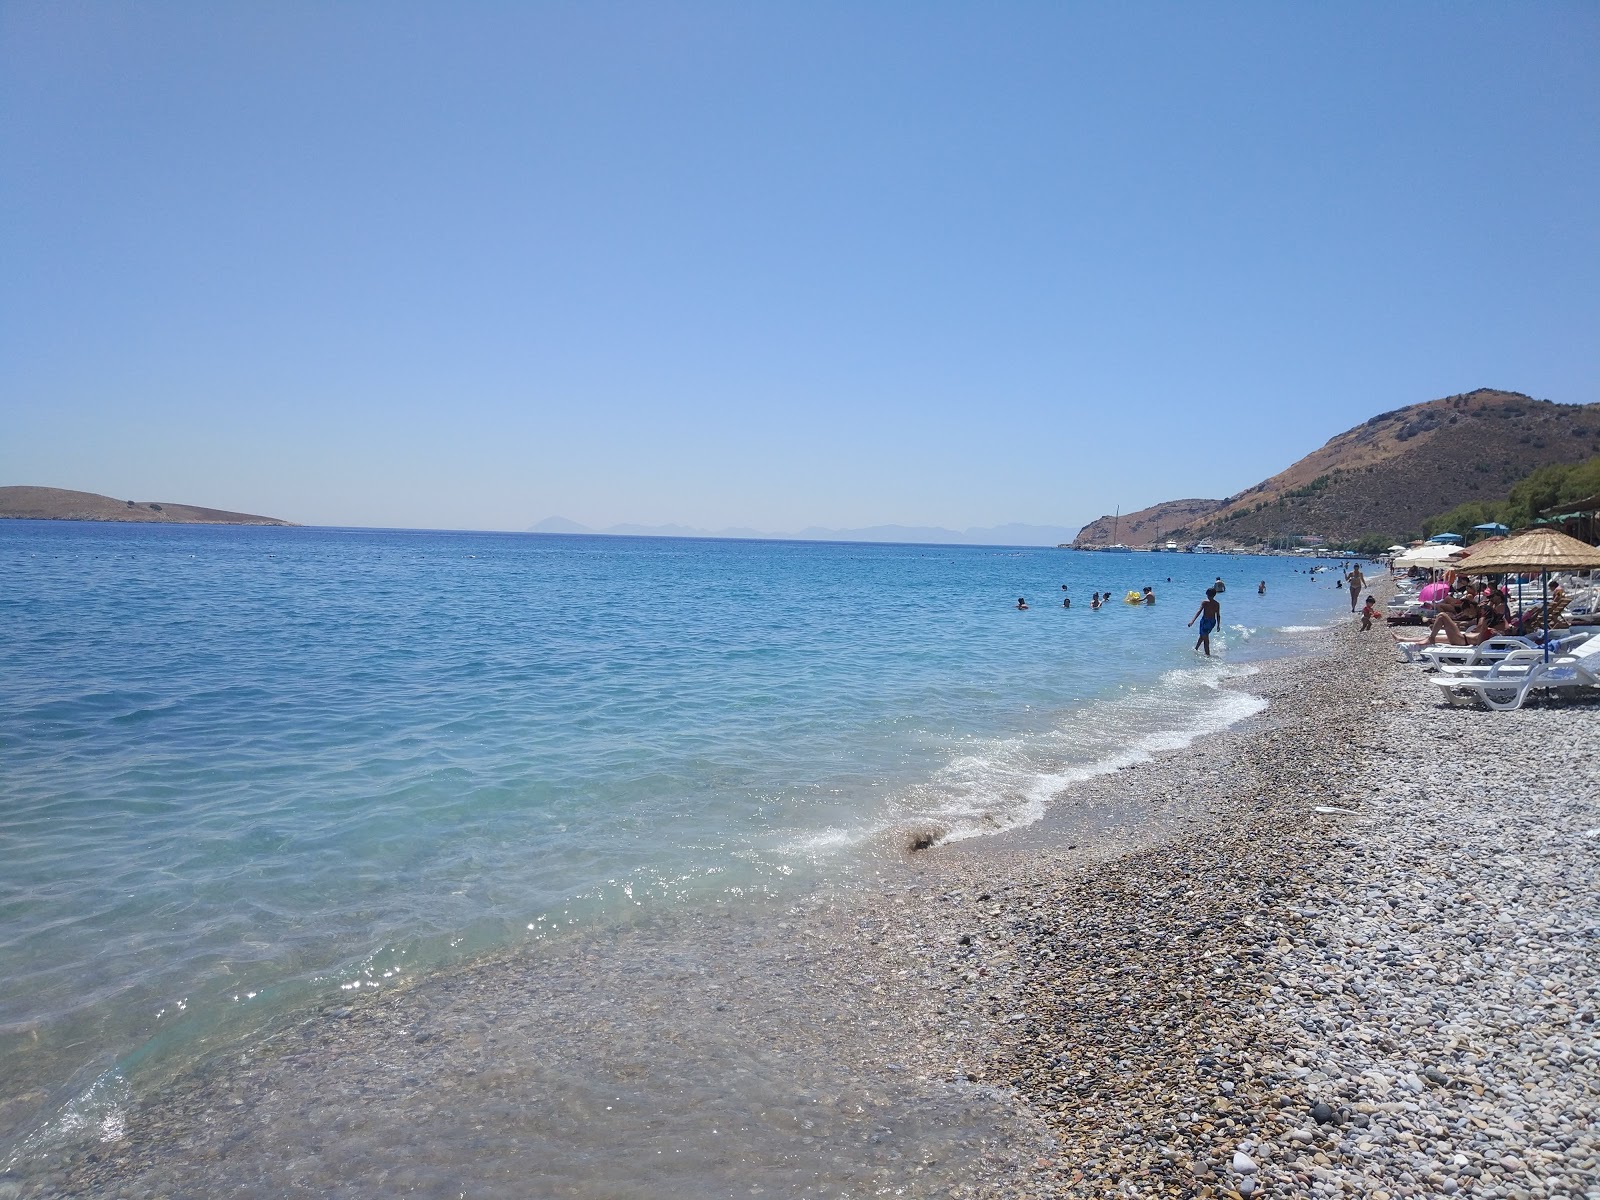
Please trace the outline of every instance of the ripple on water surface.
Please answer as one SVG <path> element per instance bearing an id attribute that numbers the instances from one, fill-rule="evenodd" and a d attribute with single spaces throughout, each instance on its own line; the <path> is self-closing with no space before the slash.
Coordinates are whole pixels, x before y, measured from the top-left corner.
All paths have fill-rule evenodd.
<path id="1" fill-rule="evenodd" d="M 645 541 L 297 530 L 36 527 L 0 529 L 0 618 L 14 634 L 0 681 L 0 764 L 8 870 L 0 881 L 0 1075 L 22 1082 L 0 1098 L 0 1144 L 122 1078 L 154 1080 L 224 1045 L 240 1045 L 339 985 L 415 976 L 426 964 L 637 910 L 803 894 L 818 876 L 848 869 L 889 830 L 927 820 L 956 837 L 1030 820 L 1070 780 L 1236 718 L 1246 698 L 1215 686 L 1230 667 L 1195 660 L 1183 607 L 1010 611 L 1016 595 L 1113 589 L 1130 565 L 1053 551 Z M 1249 597 L 1249 626 L 1270 631 L 1326 618 L 1326 601 L 1272 576 L 1271 597 Z M 1208 583 L 1214 561 L 1160 564 L 1186 588 Z M 1257 652 L 1218 638 L 1227 656 Z"/>

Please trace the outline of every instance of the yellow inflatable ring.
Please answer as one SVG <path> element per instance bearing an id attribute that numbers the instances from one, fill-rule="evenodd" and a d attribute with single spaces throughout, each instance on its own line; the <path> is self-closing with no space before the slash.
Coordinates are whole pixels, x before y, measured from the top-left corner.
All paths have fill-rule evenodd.
<path id="1" fill-rule="evenodd" d="M 1143 597 L 1142 593 L 1137 590 L 1130 590 L 1124 597 L 1125 603 L 1132 604 L 1138 604 L 1142 603 Z"/>

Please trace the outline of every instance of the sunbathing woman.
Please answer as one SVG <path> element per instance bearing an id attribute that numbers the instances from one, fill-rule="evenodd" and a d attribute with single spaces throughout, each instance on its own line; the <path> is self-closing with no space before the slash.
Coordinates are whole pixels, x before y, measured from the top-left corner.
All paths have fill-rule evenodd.
<path id="1" fill-rule="evenodd" d="M 1509 623 L 1504 612 L 1491 605 L 1480 609 L 1469 600 L 1462 604 L 1458 618 L 1442 612 L 1434 619 L 1427 644 L 1435 644 L 1434 639 L 1439 632 L 1443 632 L 1450 645 L 1477 645 L 1493 637 L 1503 635 L 1508 631 Z M 1469 624 L 1475 615 L 1477 620 L 1470 630 L 1463 632 L 1463 626 Z"/>
<path id="2" fill-rule="evenodd" d="M 1462 631 L 1462 626 L 1471 626 L 1478 616 L 1476 602 L 1469 598 L 1447 597 L 1441 604 L 1440 609 L 1431 624 L 1424 645 L 1438 644 L 1442 633 L 1447 644 L 1460 645 L 1466 644 Z"/>

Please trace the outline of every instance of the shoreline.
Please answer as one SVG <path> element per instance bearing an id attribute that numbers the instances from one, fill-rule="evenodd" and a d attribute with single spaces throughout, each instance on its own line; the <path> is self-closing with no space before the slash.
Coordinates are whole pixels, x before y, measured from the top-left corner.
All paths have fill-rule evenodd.
<path id="1" fill-rule="evenodd" d="M 1197 764 L 1183 751 L 1099 782 L 1135 795 L 1188 796 L 1187 830 L 1168 841 L 1074 871 L 1048 828 L 938 864 L 947 905 L 927 908 L 894 950 L 896 960 L 938 959 L 902 997 L 929 1030 L 929 1055 L 972 1079 L 1012 1089 L 1020 1109 L 1049 1126 L 1059 1148 L 1011 1193 L 1030 1196 L 1466 1195 L 1593 1196 L 1600 1173 L 1600 1042 L 1595 1038 L 1600 979 L 1591 944 L 1600 922 L 1600 753 L 1594 704 L 1499 713 L 1443 707 L 1418 667 L 1402 664 L 1387 633 L 1340 621 L 1317 657 L 1282 662 L 1246 684 L 1273 701 L 1267 711 L 1214 738 L 1222 764 Z M 1512 878 L 1479 877 L 1480 857 L 1495 854 Z M 1504 845 L 1518 838 L 1538 848 L 1539 869 Z M 1528 806 L 1508 813 L 1502 795 Z"/>
<path id="2" fill-rule="evenodd" d="M 547 1064 L 518 1056 L 517 1041 L 556 1029 L 614 1040 L 628 1070 L 657 1060 L 626 1021 L 597 1028 L 593 995 L 626 995 L 635 1006 L 678 1004 L 705 1019 L 736 1001 L 757 1014 L 726 1017 L 727 1035 L 671 1029 L 714 1075 L 758 1043 L 814 1102 L 852 1089 L 874 1132 L 865 1145 L 842 1145 L 857 1127 L 844 1115 L 816 1136 L 786 1127 L 778 1144 L 801 1155 L 850 1150 L 859 1161 L 840 1176 L 853 1186 L 901 1184 L 909 1195 L 1024 1196 L 1334 1194 L 1347 1185 L 1399 1195 L 1439 1194 L 1424 1170 L 1374 1170 L 1374 1136 L 1417 1099 L 1372 1099 L 1360 1074 L 1323 1075 L 1356 994 L 1325 990 L 1357 953 L 1327 936 L 1331 925 L 1388 901 L 1412 876 L 1374 869 L 1395 826 L 1375 815 L 1396 802 L 1379 775 L 1384 747 L 1437 724 L 1481 745 L 1500 714 L 1431 709 L 1433 687 L 1408 677 L 1383 630 L 1362 637 L 1342 616 L 1323 647 L 1306 658 L 1274 661 L 1238 685 L 1272 700 L 1266 711 L 1193 745 L 1079 784 L 1039 824 L 945 845 L 884 866 L 874 893 L 832 896 L 738 925 L 736 979 L 720 952 L 725 914 L 704 917 L 702 954 L 617 931 L 564 948 L 593 988 L 563 995 L 561 965 L 524 951 L 349 1005 L 332 1004 L 253 1049 L 235 1069 L 198 1073 L 135 1105 L 122 1141 L 61 1156 L 43 1173 L 0 1175 L 20 1195 L 154 1195 L 225 1169 L 293 1195 L 317 1190 L 305 1161 L 340 1147 L 294 1153 L 284 1134 L 346 1130 L 368 1104 L 392 1106 L 399 1133 L 430 1119 L 453 1126 L 473 1116 L 417 1097 L 490 1072 L 497 1114 Z M 443 1191 L 462 1171 L 354 1180 L 327 1163 L 341 1195 Z M 885 1129 L 914 1149 L 920 1115 L 936 1110 L 959 1135 L 932 1134 L 957 1160 L 907 1167 Z M 1401 1089 L 1427 1069 L 1455 1080 L 1443 1049 L 1391 1077 Z M 1574 1132 L 1559 1161 L 1593 1172 L 1593 1139 Z M 791 1162 L 767 1187 L 811 1195 Z M 1531 709 L 1526 718 L 1578 731 L 1569 711 Z M 709 1175 L 743 1183 L 757 1174 L 734 1157 Z M 1383 1029 L 1360 1043 L 1368 1053 L 1403 1054 Z M 471 1183 L 491 1195 L 516 1190 L 487 1169 Z M 1590 751 L 1586 775 L 1592 825 L 1600 763 Z M 1321 1098 L 1341 1123 L 1320 1126 L 1308 1113 Z M 1232 1153 L 1243 1149 L 1257 1170 L 1234 1173 Z M 1572 1049 L 1590 1075 L 1597 1060 Z M 1317 805 L 1365 814 L 1315 813 Z"/>

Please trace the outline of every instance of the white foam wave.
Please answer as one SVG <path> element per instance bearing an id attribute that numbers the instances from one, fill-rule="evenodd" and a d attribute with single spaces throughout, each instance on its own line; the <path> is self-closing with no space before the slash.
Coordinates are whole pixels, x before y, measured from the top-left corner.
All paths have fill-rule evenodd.
<path id="1" fill-rule="evenodd" d="M 869 832 L 863 830 L 853 831 L 837 827 L 830 827 L 823 830 L 789 839 L 775 848 L 780 855 L 799 857 L 816 857 L 852 847 L 858 845 L 870 836 Z"/>
<path id="2" fill-rule="evenodd" d="M 31 1158 L 50 1153 L 55 1147 L 89 1137 L 104 1143 L 114 1142 L 124 1136 L 131 1095 L 128 1083 L 120 1071 L 113 1069 L 100 1075 L 85 1090 L 62 1107 L 50 1121 L 17 1144 L 0 1167 L 15 1166 Z"/>
<path id="3" fill-rule="evenodd" d="M 1212 662 L 1203 667 L 1169 671 L 1150 687 L 1132 690 L 1113 699 L 1087 703 L 1064 714 L 1055 728 L 1041 734 L 995 739 L 962 749 L 926 783 L 907 790 L 867 836 L 871 838 L 935 827 L 940 841 L 965 840 L 1035 823 L 1066 793 L 1088 780 L 1149 761 L 1158 755 L 1181 750 L 1266 709 L 1268 701 L 1252 693 L 1223 689 L 1223 683 L 1257 674 L 1259 667 Z M 805 840 L 814 849 L 848 844 L 842 836 L 824 844 L 815 836 Z"/>
<path id="4" fill-rule="evenodd" d="M 1331 625 L 1290 625 L 1279 627 L 1279 632 L 1291 633 L 1316 632 L 1331 628 Z"/>

